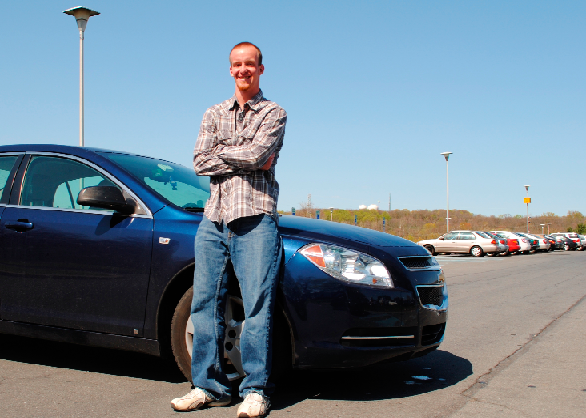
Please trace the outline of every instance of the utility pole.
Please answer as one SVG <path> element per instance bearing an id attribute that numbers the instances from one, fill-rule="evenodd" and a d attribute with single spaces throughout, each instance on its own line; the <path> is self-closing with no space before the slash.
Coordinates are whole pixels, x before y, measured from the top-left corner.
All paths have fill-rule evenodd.
<path id="1" fill-rule="evenodd" d="M 525 188 L 527 193 L 527 197 L 524 199 L 524 203 L 526 203 L 527 207 L 527 233 L 529 233 L 529 219 L 528 206 L 530 202 L 531 204 L 531 199 L 528 195 L 528 190 L 530 186 L 531 185 L 526 185 L 524 186 Z"/>

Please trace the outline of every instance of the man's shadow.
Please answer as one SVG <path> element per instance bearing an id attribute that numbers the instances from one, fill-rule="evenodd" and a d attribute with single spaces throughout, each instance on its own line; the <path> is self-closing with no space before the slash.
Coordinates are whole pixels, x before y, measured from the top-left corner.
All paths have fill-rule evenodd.
<path id="1" fill-rule="evenodd" d="M 468 360 L 445 351 L 438 350 L 431 353 L 426 356 L 406 361 L 377 365 L 362 369 L 347 369 L 312 371 L 295 371 L 278 383 L 275 394 L 271 397 L 272 409 L 281 410 L 308 399 L 342 400 L 351 401 L 370 401 L 408 397 L 445 388 L 456 384 L 472 374 L 472 364 Z"/>

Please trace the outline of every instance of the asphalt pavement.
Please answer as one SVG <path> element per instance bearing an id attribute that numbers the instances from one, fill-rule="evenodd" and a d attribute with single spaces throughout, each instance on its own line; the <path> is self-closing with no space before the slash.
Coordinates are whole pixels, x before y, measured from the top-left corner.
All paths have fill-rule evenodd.
<path id="1" fill-rule="evenodd" d="M 437 258 L 445 271 L 449 289 L 450 311 L 445 340 L 438 351 L 421 358 L 359 370 L 295 372 L 277 387 L 269 417 L 584 417 L 586 409 L 586 364 L 584 358 L 586 343 L 586 252 L 556 252 L 548 254 L 476 258 L 456 256 L 441 256 Z M 160 417 L 181 415 L 170 408 L 169 400 L 190 391 L 190 387 L 173 365 L 154 357 L 130 353 L 0 335 L 0 417 Z M 198 417 L 235 417 L 240 400 L 235 399 L 229 407 L 208 409 L 182 415 Z"/>

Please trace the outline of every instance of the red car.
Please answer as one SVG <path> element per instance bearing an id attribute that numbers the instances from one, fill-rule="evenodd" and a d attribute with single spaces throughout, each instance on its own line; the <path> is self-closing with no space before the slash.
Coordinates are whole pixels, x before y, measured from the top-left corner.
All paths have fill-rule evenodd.
<path id="1" fill-rule="evenodd" d="M 490 233 L 495 236 L 499 239 L 501 240 L 505 240 L 509 247 L 507 252 L 501 254 L 505 256 L 506 256 L 516 252 L 520 251 L 521 248 L 518 239 L 508 238 L 507 237 L 499 234 L 496 234 Z"/>

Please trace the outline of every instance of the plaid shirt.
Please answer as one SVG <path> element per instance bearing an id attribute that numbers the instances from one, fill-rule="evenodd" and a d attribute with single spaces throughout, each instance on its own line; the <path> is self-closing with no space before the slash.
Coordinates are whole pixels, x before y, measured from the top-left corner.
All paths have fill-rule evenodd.
<path id="1" fill-rule="evenodd" d="M 211 194 L 205 206 L 204 215 L 213 222 L 219 222 L 223 220 L 226 224 L 238 218 L 267 213 L 277 219 L 277 202 L 280 188 L 275 178 L 275 167 L 283 141 L 287 117 L 285 111 L 275 103 L 264 98 L 262 91 L 258 93 L 240 109 L 236 96 L 208 109 L 204 114 L 194 152 L 194 166 L 196 175 L 210 175 L 210 186 Z M 275 156 L 271 168 L 266 171 L 260 170 L 274 152 Z"/>

